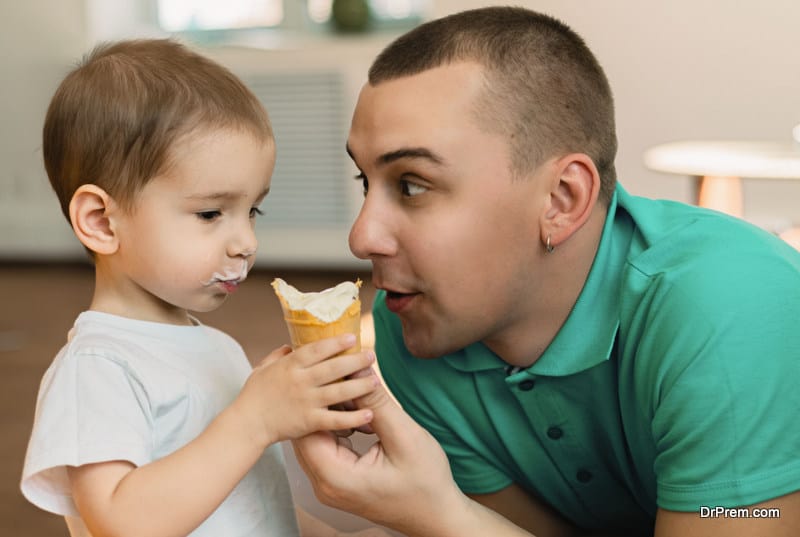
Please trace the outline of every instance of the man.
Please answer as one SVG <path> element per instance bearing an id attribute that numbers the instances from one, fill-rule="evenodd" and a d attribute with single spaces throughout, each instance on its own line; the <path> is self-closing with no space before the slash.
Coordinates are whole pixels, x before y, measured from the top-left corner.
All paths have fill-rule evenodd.
<path id="1" fill-rule="evenodd" d="M 373 426 L 382 442 L 360 458 L 330 436 L 318 434 L 296 443 L 297 454 L 323 500 L 413 535 L 581 535 L 588 534 L 681 536 L 800 535 L 800 430 L 795 423 L 800 397 L 793 385 L 800 372 L 800 254 L 777 239 L 741 221 L 695 207 L 634 197 L 616 184 L 613 100 L 604 72 L 579 36 L 552 18 L 518 8 L 484 8 L 429 22 L 394 41 L 374 62 L 354 114 L 347 148 L 364 180 L 365 202 L 349 238 L 352 252 L 373 262 L 373 282 L 380 290 L 374 308 L 378 359 L 386 382 L 403 407 L 443 448 L 453 476 L 435 443 L 382 393 L 360 402 L 375 409 Z"/>

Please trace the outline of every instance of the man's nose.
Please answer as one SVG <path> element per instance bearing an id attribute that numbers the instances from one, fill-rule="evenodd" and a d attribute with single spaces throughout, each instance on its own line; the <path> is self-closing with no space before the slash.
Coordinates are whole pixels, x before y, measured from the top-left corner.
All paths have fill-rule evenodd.
<path id="1" fill-rule="evenodd" d="M 352 226 L 349 236 L 349 245 L 353 254 L 360 259 L 369 259 L 380 256 L 393 256 L 397 253 L 396 229 L 390 208 L 381 205 L 376 197 L 372 197 L 368 194 L 356 219 Z"/>

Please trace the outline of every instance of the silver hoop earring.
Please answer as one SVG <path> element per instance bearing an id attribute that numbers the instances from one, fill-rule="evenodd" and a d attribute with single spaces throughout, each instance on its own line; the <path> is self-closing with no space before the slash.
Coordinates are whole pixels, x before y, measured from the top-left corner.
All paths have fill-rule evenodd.
<path id="1" fill-rule="evenodd" d="M 551 237 L 548 233 L 546 240 L 545 248 L 547 253 L 550 253 L 554 251 L 554 247 L 551 244 Z"/>

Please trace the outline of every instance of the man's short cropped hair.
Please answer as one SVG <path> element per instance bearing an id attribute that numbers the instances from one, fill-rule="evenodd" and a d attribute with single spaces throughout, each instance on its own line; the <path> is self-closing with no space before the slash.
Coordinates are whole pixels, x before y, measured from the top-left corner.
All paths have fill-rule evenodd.
<path id="1" fill-rule="evenodd" d="M 372 85 L 458 62 L 476 62 L 482 66 L 486 75 L 485 90 L 476 107 L 476 117 L 481 127 L 509 138 L 513 170 L 517 176 L 529 173 L 547 159 L 574 152 L 585 153 L 592 158 L 601 176 L 600 200 L 609 203 L 617 180 L 614 164 L 617 148 L 613 99 L 608 81 L 600 65 L 581 37 L 564 24 L 550 16 L 515 7 L 488 7 L 458 13 L 425 23 L 397 39 L 383 50 L 370 68 L 368 82 Z"/>

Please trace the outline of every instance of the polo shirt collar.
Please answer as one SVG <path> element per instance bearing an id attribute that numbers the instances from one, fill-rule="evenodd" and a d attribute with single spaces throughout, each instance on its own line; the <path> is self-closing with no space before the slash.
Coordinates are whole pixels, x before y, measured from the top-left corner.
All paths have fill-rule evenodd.
<path id="1" fill-rule="evenodd" d="M 550 376 L 565 376 L 588 369 L 609 359 L 619 325 L 620 310 L 619 291 L 633 228 L 625 210 L 617 216 L 618 198 L 628 195 L 618 184 L 609 207 L 597 254 L 584 287 L 567 320 L 544 353 L 528 370 L 532 374 Z M 508 365 L 482 343 L 477 342 L 459 352 L 442 357 L 452 368 L 464 371 L 477 371 L 504 367 Z"/>
<path id="2" fill-rule="evenodd" d="M 610 204 L 599 247 L 587 280 L 569 317 L 545 352 L 527 371 L 538 375 L 563 376 L 577 373 L 609 360 L 619 326 L 620 312 L 620 288 L 633 229 L 626 212 L 617 210 L 620 196 L 627 196 L 618 184 Z"/>

